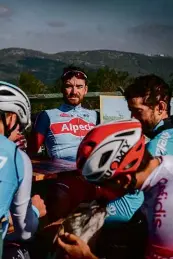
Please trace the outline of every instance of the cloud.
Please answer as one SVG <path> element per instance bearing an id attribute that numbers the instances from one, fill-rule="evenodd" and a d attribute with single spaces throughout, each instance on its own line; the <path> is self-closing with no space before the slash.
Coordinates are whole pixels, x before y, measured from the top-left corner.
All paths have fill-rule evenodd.
<path id="1" fill-rule="evenodd" d="M 137 35 L 144 35 L 153 37 L 158 38 L 165 36 L 172 36 L 173 32 L 173 27 L 172 25 L 154 24 L 143 24 L 141 25 L 140 25 L 130 28 L 129 31 L 130 32 Z"/>
<path id="2" fill-rule="evenodd" d="M 158 24 L 154 23 L 152 24 L 142 24 L 128 29 L 128 36 L 132 38 L 136 43 L 137 41 L 139 45 L 145 46 L 147 50 L 155 53 L 157 52 L 161 52 L 167 54 L 173 54 L 173 47 L 172 49 L 173 43 L 173 25 Z"/>
<path id="3" fill-rule="evenodd" d="M 67 24 L 65 22 L 61 21 L 49 21 L 47 24 L 49 25 L 47 26 L 59 28 L 66 27 Z"/>
<path id="4" fill-rule="evenodd" d="M 0 18 L 8 17 L 12 15 L 11 14 L 12 12 L 10 11 L 12 10 L 7 7 L 2 5 L 0 5 Z"/>

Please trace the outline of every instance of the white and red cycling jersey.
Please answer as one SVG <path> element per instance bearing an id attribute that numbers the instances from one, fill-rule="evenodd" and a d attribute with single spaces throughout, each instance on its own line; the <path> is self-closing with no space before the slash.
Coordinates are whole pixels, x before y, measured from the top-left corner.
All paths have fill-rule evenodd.
<path id="1" fill-rule="evenodd" d="M 148 222 L 149 234 L 149 241 L 148 246 L 147 259 L 173 259 L 173 156 L 165 156 L 161 158 L 161 163 L 150 175 L 146 180 L 141 188 L 144 192 L 145 198 L 142 208 L 143 211 L 147 217 Z"/>

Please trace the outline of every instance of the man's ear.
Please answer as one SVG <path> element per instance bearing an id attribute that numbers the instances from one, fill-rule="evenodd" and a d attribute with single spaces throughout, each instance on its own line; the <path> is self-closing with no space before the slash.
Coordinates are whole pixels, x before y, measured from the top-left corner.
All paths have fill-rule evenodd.
<path id="1" fill-rule="evenodd" d="M 166 111 L 167 111 L 167 105 L 164 101 L 160 101 L 158 105 L 157 104 L 158 113 L 161 114 Z"/>
<path id="2" fill-rule="evenodd" d="M 85 96 L 88 92 L 88 85 L 86 85 L 85 88 Z"/>
<path id="3" fill-rule="evenodd" d="M 11 129 L 15 124 L 17 119 L 17 115 L 14 113 L 9 113 L 7 116 L 7 120 L 6 118 L 8 128 Z"/>

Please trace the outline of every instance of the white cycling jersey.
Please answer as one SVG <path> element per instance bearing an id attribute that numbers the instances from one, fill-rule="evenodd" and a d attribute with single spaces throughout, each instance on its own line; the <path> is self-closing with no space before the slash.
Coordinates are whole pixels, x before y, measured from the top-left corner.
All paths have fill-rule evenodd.
<path id="1" fill-rule="evenodd" d="M 169 258 L 173 259 L 173 156 L 165 156 L 161 158 L 161 163 L 150 175 L 146 180 L 141 188 L 144 192 L 145 198 L 142 208 L 143 211 L 147 217 L 148 221 L 149 234 L 149 238 L 148 259 L 158 259 Z"/>

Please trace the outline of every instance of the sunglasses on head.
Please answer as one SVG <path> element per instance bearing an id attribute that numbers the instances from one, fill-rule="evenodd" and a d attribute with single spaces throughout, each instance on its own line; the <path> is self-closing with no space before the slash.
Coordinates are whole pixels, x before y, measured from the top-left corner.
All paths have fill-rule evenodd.
<path id="1" fill-rule="evenodd" d="M 65 72 L 62 77 L 63 81 L 65 79 L 69 79 L 73 77 L 74 76 L 79 79 L 83 79 L 86 80 L 87 78 L 86 74 L 84 72 L 76 70 L 71 70 L 66 72 Z"/>

